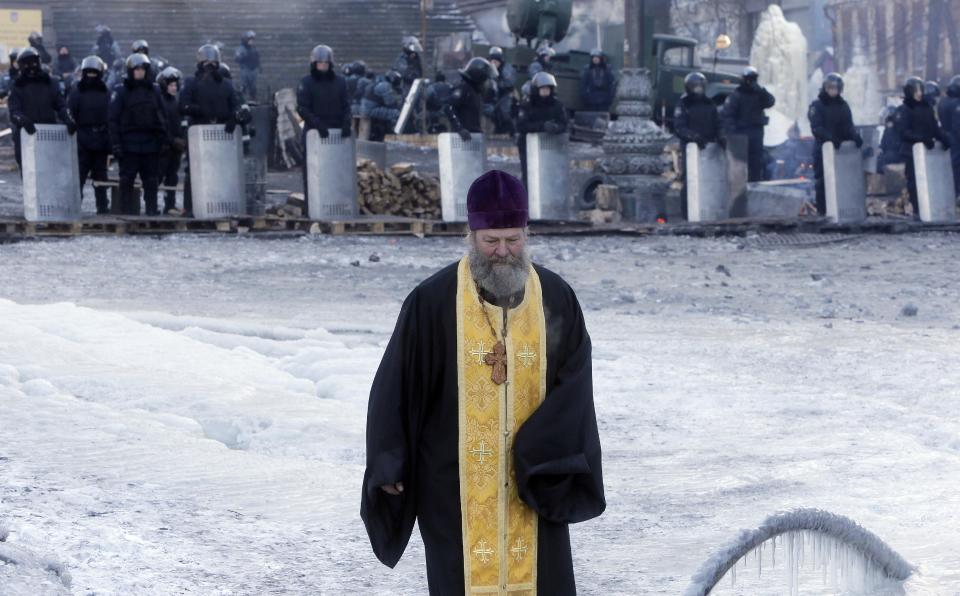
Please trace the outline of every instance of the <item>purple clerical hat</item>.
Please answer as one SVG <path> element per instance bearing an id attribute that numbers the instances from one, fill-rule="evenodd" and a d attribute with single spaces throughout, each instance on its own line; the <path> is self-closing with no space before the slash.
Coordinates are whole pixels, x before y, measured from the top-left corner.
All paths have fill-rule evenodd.
<path id="1" fill-rule="evenodd" d="M 467 196 L 468 219 L 470 230 L 518 228 L 526 227 L 528 220 L 528 201 L 525 188 L 516 177 L 499 170 L 492 170 L 483 174 L 472 183 Z"/>

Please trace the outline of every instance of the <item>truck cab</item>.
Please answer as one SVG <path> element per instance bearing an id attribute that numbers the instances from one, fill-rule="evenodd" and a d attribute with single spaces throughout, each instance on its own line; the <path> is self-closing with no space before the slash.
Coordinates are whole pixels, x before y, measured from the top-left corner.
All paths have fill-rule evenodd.
<path id="1" fill-rule="evenodd" d="M 645 66 L 650 70 L 653 88 L 652 99 L 655 121 L 672 129 L 673 112 L 680 98 L 685 91 L 684 79 L 690 72 L 700 71 L 707 78 L 706 95 L 720 106 L 726 98 L 741 82 L 741 77 L 733 73 L 718 71 L 716 59 L 710 67 L 702 65 L 696 53 L 697 41 L 691 38 L 661 34 L 653 34 L 652 53 L 647 58 Z"/>

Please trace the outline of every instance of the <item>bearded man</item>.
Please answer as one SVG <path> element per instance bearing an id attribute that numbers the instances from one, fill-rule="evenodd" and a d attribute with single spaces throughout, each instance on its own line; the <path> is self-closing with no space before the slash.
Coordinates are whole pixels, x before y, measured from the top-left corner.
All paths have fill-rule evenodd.
<path id="1" fill-rule="evenodd" d="M 468 191 L 468 254 L 420 284 L 407 298 L 371 389 L 367 425 L 367 461 L 360 509 L 375 555 L 387 566 L 397 565 L 417 521 L 425 547 L 429 592 L 434 595 L 483 594 L 563 595 L 576 593 L 568 526 L 600 515 L 605 509 L 601 467 L 601 452 L 592 393 L 591 344 L 575 293 L 558 275 L 530 262 L 527 246 L 527 196 L 521 181 L 501 171 L 489 171 L 476 180 Z"/>

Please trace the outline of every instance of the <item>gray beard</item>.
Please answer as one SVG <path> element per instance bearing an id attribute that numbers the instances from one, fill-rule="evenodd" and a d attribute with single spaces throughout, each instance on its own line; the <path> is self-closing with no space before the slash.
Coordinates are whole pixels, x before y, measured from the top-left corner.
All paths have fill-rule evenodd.
<path id="1" fill-rule="evenodd" d="M 509 255 L 503 259 L 494 256 L 489 258 L 479 251 L 475 245 L 471 244 L 468 256 L 472 274 L 477 285 L 500 301 L 518 294 L 524 290 L 531 264 L 529 253 L 525 246 L 519 257 Z"/>

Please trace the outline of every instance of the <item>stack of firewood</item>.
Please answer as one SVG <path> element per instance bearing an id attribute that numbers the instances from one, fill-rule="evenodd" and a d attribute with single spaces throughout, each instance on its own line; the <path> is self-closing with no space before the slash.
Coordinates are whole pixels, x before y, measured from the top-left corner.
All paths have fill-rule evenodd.
<path id="1" fill-rule="evenodd" d="M 378 168 L 371 160 L 361 160 L 357 168 L 358 178 L 359 204 L 361 214 L 391 215 L 429 219 L 439 219 L 441 216 L 439 180 L 431 176 L 417 172 L 412 164 L 406 163 L 395 164 L 385 171 Z"/>

